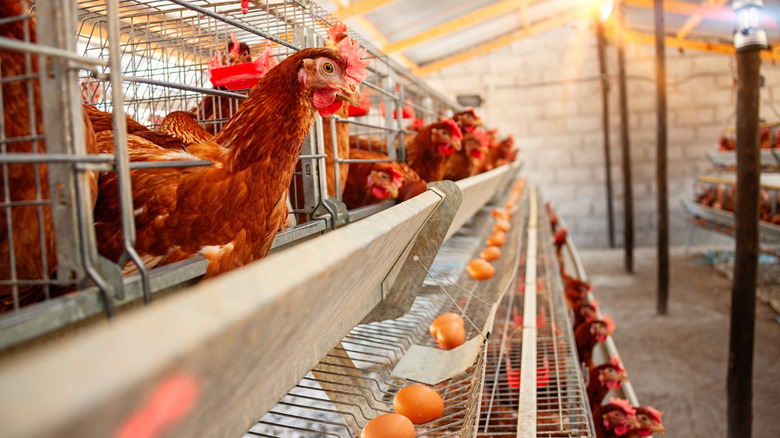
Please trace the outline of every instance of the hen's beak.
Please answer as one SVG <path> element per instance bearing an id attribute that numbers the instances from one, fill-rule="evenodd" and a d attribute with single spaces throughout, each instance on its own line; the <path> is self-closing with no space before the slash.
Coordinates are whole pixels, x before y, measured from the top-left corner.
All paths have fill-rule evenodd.
<path id="1" fill-rule="evenodd" d="M 353 106 L 359 106 L 361 102 L 361 94 L 359 89 L 359 85 L 355 82 L 348 80 L 343 86 L 338 89 L 337 95 L 339 96 Z"/>
<path id="2" fill-rule="evenodd" d="M 455 150 L 460 151 L 462 147 L 460 140 L 456 139 L 457 138 L 452 138 L 450 143 L 454 148 Z"/>
<path id="3" fill-rule="evenodd" d="M 655 423 L 651 426 L 651 430 L 653 430 L 653 431 L 661 434 L 665 434 L 665 430 L 664 426 L 660 424 Z"/>

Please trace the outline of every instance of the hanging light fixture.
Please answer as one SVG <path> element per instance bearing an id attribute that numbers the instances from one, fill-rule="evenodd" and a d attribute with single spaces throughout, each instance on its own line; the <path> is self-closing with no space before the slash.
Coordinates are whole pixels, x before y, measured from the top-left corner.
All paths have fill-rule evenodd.
<path id="1" fill-rule="evenodd" d="M 614 0 L 601 0 L 599 3 L 599 11 L 600 17 L 602 22 L 606 22 L 611 15 L 614 8 Z"/>
<path id="2" fill-rule="evenodd" d="M 734 0 L 732 6 L 735 12 L 735 24 L 734 45 L 737 51 L 741 51 L 751 49 L 767 48 L 767 36 L 765 31 L 761 27 L 761 12 L 763 8 L 763 4 L 762 0 Z"/>

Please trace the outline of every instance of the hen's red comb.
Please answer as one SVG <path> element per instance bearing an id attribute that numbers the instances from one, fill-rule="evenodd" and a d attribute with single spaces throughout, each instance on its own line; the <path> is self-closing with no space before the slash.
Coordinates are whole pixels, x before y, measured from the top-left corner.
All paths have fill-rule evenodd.
<path id="1" fill-rule="evenodd" d="M 594 299 L 589 302 L 589 303 L 594 310 L 594 311 L 598 312 L 598 304 L 597 300 Z"/>
<path id="2" fill-rule="evenodd" d="M 238 40 L 235 36 L 232 30 L 230 33 L 232 44 L 232 46 L 229 53 L 234 56 L 238 56 L 240 48 L 240 44 Z"/>
<path id="3" fill-rule="evenodd" d="M 392 184 L 396 186 L 396 187 L 400 187 L 403 183 L 404 178 L 404 174 L 398 171 L 392 166 L 388 166 L 388 170 L 391 172 L 392 176 Z"/>
<path id="4" fill-rule="evenodd" d="M 218 68 L 223 66 L 221 59 L 221 55 L 219 51 L 215 51 L 215 55 L 207 64 L 207 69 L 209 72 L 213 69 Z"/>
<path id="5" fill-rule="evenodd" d="M 360 84 L 368 75 L 366 68 L 370 62 L 369 60 L 363 60 L 361 59 L 368 50 L 364 49 L 361 50 L 358 42 L 353 42 L 349 36 L 348 36 L 339 43 L 339 50 L 341 55 L 347 66 L 346 75 Z"/>
<path id="6" fill-rule="evenodd" d="M 620 359 L 618 355 L 612 355 L 610 358 L 610 365 L 618 371 L 618 372 L 625 373 L 626 370 L 621 366 Z"/>
<path id="7" fill-rule="evenodd" d="M 346 23 L 338 22 L 332 26 L 327 32 L 328 38 L 336 42 L 338 36 L 343 33 L 346 33 L 347 29 Z"/>
<path id="8" fill-rule="evenodd" d="M 488 146 L 489 142 L 489 140 L 487 136 L 487 134 L 484 129 L 478 128 L 473 131 L 474 135 L 478 141 L 481 147 L 483 147 Z"/>
<path id="9" fill-rule="evenodd" d="M 254 61 L 258 68 L 261 72 L 263 74 L 267 73 L 270 69 L 278 64 L 276 60 L 273 56 L 273 51 L 272 46 L 270 42 L 267 42 L 263 53 Z"/>
<path id="10" fill-rule="evenodd" d="M 614 331 L 616 327 L 614 321 L 610 316 L 606 314 L 602 316 L 602 321 L 605 325 L 607 330 L 610 334 L 610 335 L 615 332 Z"/>
<path id="11" fill-rule="evenodd" d="M 514 137 L 511 135 L 505 139 L 505 140 L 509 146 L 510 149 L 514 149 Z"/>
<path id="12" fill-rule="evenodd" d="M 648 406 L 642 408 L 651 416 L 654 421 L 660 424 L 662 423 L 661 418 L 663 414 L 663 412 L 657 410 L 652 407 Z"/>
<path id="13" fill-rule="evenodd" d="M 463 138 L 462 132 L 461 131 L 457 124 L 454 120 L 448 118 L 441 121 L 451 127 L 451 134 L 454 138 L 459 139 L 459 140 Z"/>
<path id="14" fill-rule="evenodd" d="M 636 411 L 627 400 L 622 399 L 613 397 L 609 398 L 609 403 L 617 406 L 623 410 L 628 416 L 635 416 Z"/>

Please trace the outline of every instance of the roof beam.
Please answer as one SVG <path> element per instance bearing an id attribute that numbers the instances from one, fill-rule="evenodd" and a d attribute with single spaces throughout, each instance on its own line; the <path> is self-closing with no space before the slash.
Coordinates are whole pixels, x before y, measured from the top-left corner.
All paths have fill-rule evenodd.
<path id="1" fill-rule="evenodd" d="M 730 7 L 708 5 L 704 5 L 672 0 L 665 0 L 663 3 L 664 12 L 693 16 L 699 16 L 703 19 L 705 19 L 729 23 L 734 23 L 734 10 Z M 623 0 L 626 6 L 631 6 L 652 9 L 654 8 L 653 0 Z M 762 26 L 767 29 L 778 29 L 777 23 L 771 16 L 764 14 L 761 21 Z"/>
<path id="2" fill-rule="evenodd" d="M 388 41 L 384 35 L 370 22 L 362 16 L 356 16 L 351 19 L 359 26 L 380 46 L 386 45 Z M 394 54 L 393 57 L 400 63 L 414 72 L 419 66 L 402 54 Z M 349 8 L 350 4 L 348 0 L 333 0 L 339 6 L 339 10 Z M 342 20 L 344 19 L 335 13 L 333 13 Z"/>
<path id="3" fill-rule="evenodd" d="M 392 43 L 388 44 L 381 49 L 387 53 L 391 53 L 401 51 L 424 42 L 459 30 L 487 20 L 494 17 L 519 9 L 537 0 L 503 0 L 439 25 L 405 39 Z"/>
<path id="4" fill-rule="evenodd" d="M 678 39 L 683 39 L 696 27 L 700 24 L 703 18 L 701 14 L 696 14 L 691 16 L 681 28 L 676 35 Z M 702 6 L 709 7 L 720 7 L 729 0 L 707 0 Z"/>
<path id="5" fill-rule="evenodd" d="M 341 6 L 333 13 L 343 21 L 353 17 L 364 15 L 372 11 L 384 6 L 395 2 L 397 0 L 363 0 L 352 3 L 347 7 Z"/>
<path id="6" fill-rule="evenodd" d="M 683 15 L 698 16 L 708 19 L 733 22 L 734 16 L 732 8 L 707 6 L 699 4 L 670 0 L 664 0 L 663 5 L 664 11 Z M 654 8 L 654 0 L 624 0 L 625 5 L 646 8 L 650 9 Z"/>
<path id="7" fill-rule="evenodd" d="M 688 49 L 731 55 L 735 55 L 735 49 L 732 44 L 722 43 L 714 43 L 675 38 L 668 35 L 665 39 L 665 45 L 681 49 Z M 626 42 L 645 44 L 655 44 L 655 36 L 632 31 L 624 30 L 624 37 Z M 768 61 L 780 61 L 780 52 L 775 52 L 768 50 L 761 50 L 761 59 Z M 614 38 L 614 33 L 607 37 Z"/>
<path id="8" fill-rule="evenodd" d="M 537 23 L 531 26 L 511 33 L 470 49 L 430 63 L 422 66 L 414 72 L 419 76 L 423 76 L 440 70 L 447 67 L 487 53 L 504 46 L 525 38 L 548 31 L 588 14 L 588 10 L 583 8 L 576 8 L 557 16 Z"/>
<path id="9" fill-rule="evenodd" d="M 530 20 L 528 14 L 528 6 L 527 4 L 523 4 L 520 8 L 521 20 L 522 23 L 524 28 L 526 28 L 530 27 Z"/>
<path id="10" fill-rule="evenodd" d="M 367 19 L 361 16 L 358 16 L 351 19 L 360 27 L 371 36 L 376 43 L 381 46 L 385 45 L 389 42 L 384 35 Z M 413 72 L 415 72 L 419 67 L 416 63 L 411 60 L 401 53 L 395 53 L 393 54 L 388 54 L 391 56 Z"/>

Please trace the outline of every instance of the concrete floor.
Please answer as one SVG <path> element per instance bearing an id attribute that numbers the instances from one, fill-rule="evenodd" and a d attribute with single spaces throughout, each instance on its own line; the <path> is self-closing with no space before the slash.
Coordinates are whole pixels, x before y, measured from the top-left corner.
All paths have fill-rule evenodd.
<path id="1" fill-rule="evenodd" d="M 582 250 L 580 255 L 602 311 L 612 316 L 617 324 L 614 338 L 640 403 L 652 406 L 664 412 L 663 420 L 669 437 L 725 437 L 727 429 L 727 396 L 726 383 L 731 291 L 731 282 L 715 270 L 712 265 L 699 263 L 705 253 L 695 249 L 685 255 L 681 248 L 673 248 L 670 259 L 670 298 L 667 316 L 656 315 L 656 252 L 654 248 L 642 248 L 635 251 L 635 272 L 632 276 L 624 272 L 624 250 Z M 765 304 L 757 304 L 753 397 L 753 438 L 780 438 L 780 418 L 776 415 L 780 404 L 780 325 L 775 320 L 776 313 Z"/>

